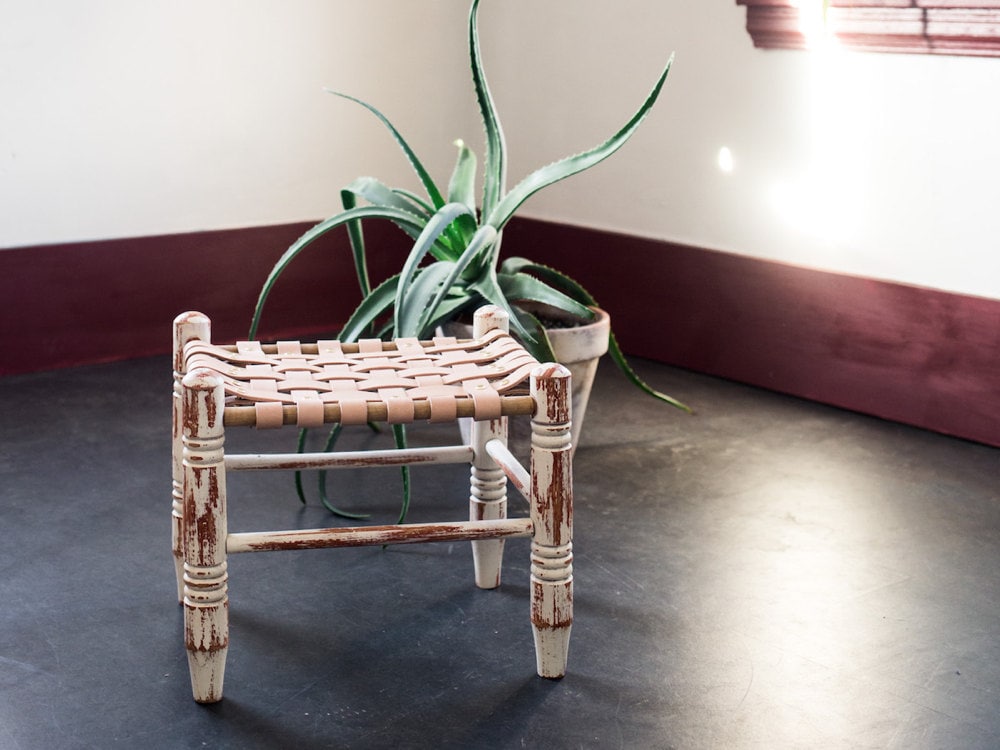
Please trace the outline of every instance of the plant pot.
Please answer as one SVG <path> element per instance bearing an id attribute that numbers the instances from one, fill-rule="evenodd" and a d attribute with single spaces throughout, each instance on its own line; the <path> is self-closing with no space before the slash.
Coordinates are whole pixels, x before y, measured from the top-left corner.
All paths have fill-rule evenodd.
<path id="1" fill-rule="evenodd" d="M 567 367 L 572 374 L 572 418 L 571 435 L 574 448 L 578 445 L 587 406 L 600 357 L 608 351 L 610 331 L 610 316 L 606 311 L 595 307 L 596 319 L 583 325 L 575 318 L 557 309 L 535 304 L 523 304 L 523 308 L 547 321 L 554 321 L 555 325 L 545 329 L 550 341 L 557 361 Z M 450 323 L 446 328 L 447 333 L 460 337 L 472 337 L 471 326 L 459 323 Z M 463 439 L 468 442 L 470 428 L 463 423 L 462 429 Z"/>
<path id="2" fill-rule="evenodd" d="M 559 325 L 545 328 L 557 360 L 572 372 L 572 445 L 578 445 L 586 410 L 600 357 L 608 351 L 610 331 L 610 317 L 607 312 L 598 308 L 593 308 L 596 314 L 595 320 L 581 326 L 576 319 L 559 310 L 525 305 L 527 310 L 548 320 L 558 321 Z"/>

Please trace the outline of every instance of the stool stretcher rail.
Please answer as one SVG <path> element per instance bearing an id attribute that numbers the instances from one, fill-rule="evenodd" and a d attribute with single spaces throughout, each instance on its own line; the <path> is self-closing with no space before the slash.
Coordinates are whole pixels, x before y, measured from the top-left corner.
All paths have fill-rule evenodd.
<path id="1" fill-rule="evenodd" d="M 530 502 L 530 474 L 502 441 L 493 439 L 487 442 L 485 446 L 486 451 L 494 460 L 521 495 Z"/>
<path id="2" fill-rule="evenodd" d="M 226 543 L 226 549 L 228 553 L 370 546 L 380 545 L 493 539 L 532 536 L 533 524 L 530 518 L 514 518 L 494 520 L 376 526 L 258 532 L 229 533 Z"/>
<path id="3" fill-rule="evenodd" d="M 437 446 L 421 448 L 355 451 L 278 454 L 233 454 L 225 456 L 225 467 L 230 470 L 301 470 L 351 468 L 367 468 L 379 466 L 397 466 L 423 464 L 449 464 L 468 463 L 472 456 L 472 448 L 468 446 Z"/>

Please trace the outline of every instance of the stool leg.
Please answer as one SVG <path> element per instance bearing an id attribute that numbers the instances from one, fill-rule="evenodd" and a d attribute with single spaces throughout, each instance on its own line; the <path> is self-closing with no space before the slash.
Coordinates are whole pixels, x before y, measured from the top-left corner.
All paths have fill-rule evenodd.
<path id="1" fill-rule="evenodd" d="M 174 319 L 173 338 L 173 349 L 172 448 L 172 549 L 174 560 L 178 603 L 183 603 L 183 537 L 182 530 L 183 500 L 182 419 L 181 415 L 182 393 L 181 381 L 184 375 L 184 346 L 191 340 L 210 341 L 210 320 L 202 314 L 195 312 L 186 312 Z"/>
<path id="2" fill-rule="evenodd" d="M 221 700 L 228 643 L 228 610 L 226 542 L 226 490 L 223 445 L 224 390 L 221 378 L 210 371 L 195 369 L 182 379 L 183 505 L 184 594 L 185 636 L 193 694 L 196 701 L 205 703 Z"/>
<path id="3" fill-rule="evenodd" d="M 539 407 L 532 421 L 531 452 L 531 515 L 534 529 L 531 547 L 531 619 L 535 640 L 537 671 L 541 677 L 558 678 L 565 675 L 573 614 L 572 533 L 572 449 L 570 431 L 570 405 L 571 377 L 569 371 L 560 365 L 547 364 L 535 369 L 531 377 L 531 390 Z"/>
<path id="4" fill-rule="evenodd" d="M 470 520 L 494 520 L 507 518 L 507 479 L 505 473 L 485 450 L 486 443 L 492 439 L 501 439 L 506 445 L 507 437 L 507 418 L 493 420 L 472 422 L 472 444 L 474 451 L 470 487 Z M 490 589 L 500 586 L 504 539 L 471 541 L 476 585 L 481 588 Z"/>
<path id="5" fill-rule="evenodd" d="M 489 440 L 497 438 L 507 443 L 507 421 L 505 417 L 497 420 L 473 422 L 470 442 L 475 452 L 471 471 L 470 520 L 493 520 L 507 518 L 506 476 L 484 448 Z M 500 586 L 504 539 L 472 542 L 476 584 L 481 588 L 490 589 Z M 509 332 L 509 315 L 498 306 L 488 305 L 479 308 L 474 314 L 473 333 L 474 338 L 482 338 L 491 330 L 498 329 Z"/>

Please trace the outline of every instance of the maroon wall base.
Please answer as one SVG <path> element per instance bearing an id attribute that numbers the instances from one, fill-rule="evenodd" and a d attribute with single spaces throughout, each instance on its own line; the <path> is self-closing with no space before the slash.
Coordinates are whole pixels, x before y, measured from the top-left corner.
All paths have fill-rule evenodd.
<path id="1" fill-rule="evenodd" d="M 612 314 L 613 326 L 627 353 L 982 442 L 1000 446 L 1000 301 L 842 275 L 594 230 L 520 219 L 505 231 L 504 249 L 572 272 Z M 171 319 L 183 310 L 197 309 L 211 316 L 217 341 L 244 337 L 260 286 L 274 262 L 308 224 L 36 247 L 0 251 L 0 374 L 10 374 L 169 352 Z M 337 330 L 359 299 L 346 238 L 340 233 L 324 238 L 295 261 L 267 304 L 261 337 L 296 337 Z M 372 279 L 381 279 L 401 263 L 409 242 L 393 227 L 373 225 L 367 230 L 370 246 L 380 248 Z"/>
<path id="2" fill-rule="evenodd" d="M 1000 446 L 1000 301 L 826 272 L 610 233 L 530 220 L 511 227 L 504 240 L 507 250 L 572 272 L 612 315 L 612 323 L 625 351 L 686 368 L 982 442 Z"/>
<path id="3" fill-rule="evenodd" d="M 311 223 L 0 250 L 0 374 L 13 374 L 169 352 L 172 317 L 189 309 L 204 312 L 213 321 L 213 336 L 220 341 L 246 337 L 256 300 L 267 274 L 284 251 Z M 260 334 L 262 338 L 296 337 L 337 330 L 360 299 L 347 239 L 342 232 L 321 238 L 294 261 L 267 301 Z M 409 244 L 397 229 L 374 226 L 365 229 L 368 240 L 382 249 L 383 264 L 403 259 Z"/>

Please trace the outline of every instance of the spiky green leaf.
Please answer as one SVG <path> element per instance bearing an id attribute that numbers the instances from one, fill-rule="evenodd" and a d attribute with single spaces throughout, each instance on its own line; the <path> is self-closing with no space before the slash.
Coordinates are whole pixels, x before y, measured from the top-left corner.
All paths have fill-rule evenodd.
<path id="1" fill-rule="evenodd" d="M 427 193 L 434 207 L 439 208 L 445 204 L 443 196 L 428 172 L 409 145 L 392 123 L 374 106 L 360 99 L 350 95 L 332 90 L 326 88 L 327 92 L 356 103 L 370 111 L 390 132 L 397 144 L 403 152 Z"/>
<path id="2" fill-rule="evenodd" d="M 503 271 L 520 275 L 530 273 L 563 290 L 573 298 L 589 306 L 597 306 L 596 300 L 584 287 L 570 277 L 548 266 L 518 257 L 512 257 L 505 260 L 501 267 Z M 681 409 L 690 412 L 690 408 L 672 397 L 654 389 L 646 383 L 636 374 L 621 349 L 612 330 L 609 336 L 609 354 L 616 365 L 631 383 L 644 392 L 664 402 Z"/>
<path id="3" fill-rule="evenodd" d="M 530 347 L 537 339 L 537 335 L 528 328 L 521 324 L 521 320 L 516 311 L 500 287 L 495 269 L 490 268 L 488 272 L 469 284 L 469 289 L 475 292 L 483 299 L 484 303 L 496 305 L 508 313 L 512 331 L 530 351 Z"/>
<path id="4" fill-rule="evenodd" d="M 416 322 L 408 313 L 411 308 L 407 306 L 406 297 L 420 264 L 438 239 L 448 228 L 457 217 L 469 214 L 470 209 L 462 203 L 449 203 L 438 210 L 427 222 L 412 248 L 400 273 L 399 283 L 396 294 L 394 314 L 394 327 L 398 335 L 416 335 L 400 333 L 405 330 L 410 330 Z M 408 316 L 404 322 L 401 317 L 405 312 Z"/>
<path id="5" fill-rule="evenodd" d="M 449 183 L 448 194 L 448 202 L 464 203 L 473 213 L 476 209 L 475 194 L 475 184 L 477 164 L 475 154 L 463 141 L 459 140 L 454 144 L 458 149 L 458 154 Z"/>
<path id="6" fill-rule="evenodd" d="M 582 320 L 590 320 L 595 316 L 590 308 L 539 279 L 526 273 L 505 274 L 501 272 L 498 276 L 499 285 L 508 299 L 516 302 L 525 301 L 536 302 L 550 306 Z"/>
<path id="7" fill-rule="evenodd" d="M 497 236 L 497 232 L 491 227 L 486 226 L 479 229 L 470 241 L 465 251 L 456 263 L 450 264 L 448 277 L 443 278 L 433 297 L 420 307 L 419 330 L 423 333 L 430 331 L 430 321 L 438 319 L 437 310 L 447 295 L 451 294 L 453 303 L 456 297 L 464 295 L 471 303 L 473 297 L 456 284 L 462 274 L 472 261 L 486 251 Z"/>
<path id="8" fill-rule="evenodd" d="M 486 215 L 485 222 L 499 229 L 505 225 L 525 201 L 541 189 L 588 169 L 612 155 L 626 143 L 653 106 L 657 99 L 671 67 L 673 57 L 671 56 L 656 84 L 639 109 L 621 129 L 605 142 L 587 151 L 563 159 L 543 167 L 531 173 L 504 196 L 496 207 Z"/>
<path id="9" fill-rule="evenodd" d="M 453 248 L 457 249 L 461 255 L 461 250 L 471 239 L 477 228 L 475 189 L 477 163 L 475 154 L 463 141 L 459 140 L 454 142 L 459 152 L 450 178 L 448 192 L 448 202 L 462 203 L 470 208 L 470 215 L 459 217 L 450 229 L 449 236 Z"/>
<path id="10" fill-rule="evenodd" d="M 262 313 L 266 302 L 275 284 L 288 266 L 299 254 L 319 238 L 334 229 L 354 221 L 372 218 L 385 219 L 395 223 L 422 226 L 422 223 L 407 212 L 384 207 L 371 207 L 367 206 L 352 208 L 341 212 L 317 224 L 306 232 L 287 249 L 271 269 L 263 285 L 255 307 L 248 338 L 255 339 Z"/>
<path id="11" fill-rule="evenodd" d="M 506 189 L 507 168 L 505 139 L 492 94 L 488 85 L 482 60 L 478 28 L 478 9 L 480 0 L 473 0 L 470 11 L 468 28 L 470 57 L 474 87 L 486 138 L 482 211 L 484 216 L 489 216 L 498 205 Z"/>
<path id="12" fill-rule="evenodd" d="M 362 297 L 367 296 L 371 290 L 371 284 L 367 264 L 367 255 L 362 224 L 361 220 L 355 219 L 346 223 L 356 275 Z M 341 191 L 341 199 L 343 210 L 349 211 L 357 206 L 357 199 L 354 193 L 346 189 Z"/>
<path id="13" fill-rule="evenodd" d="M 397 225 L 412 239 L 416 239 L 426 222 L 435 211 L 427 203 L 408 191 L 391 188 L 373 177 L 360 177 L 342 190 L 342 203 L 345 199 L 345 194 L 362 199 L 374 206 L 396 209 L 414 214 L 421 223 Z M 430 251 L 438 259 L 453 259 L 459 256 L 464 243 L 462 235 L 456 230 L 440 240 Z M 353 247 L 356 242 L 354 224 L 360 226 L 360 222 L 352 222 L 349 226 Z M 359 228 L 356 232 L 363 247 L 363 238 Z M 357 200 L 352 200 L 350 205 L 356 205 Z"/>
<path id="14" fill-rule="evenodd" d="M 345 518 L 355 520 L 362 520 L 370 518 L 370 514 L 350 512 L 342 509 L 334 505 L 327 492 L 327 477 L 329 472 L 325 470 L 318 471 L 317 484 L 318 492 L 322 505 L 333 514 Z M 323 448 L 323 452 L 332 452 L 343 428 L 343 423 L 338 423 L 333 426 L 328 434 L 327 440 Z"/>
<path id="15" fill-rule="evenodd" d="M 612 331 L 609 338 L 609 353 L 612 359 L 631 383 L 647 394 L 670 405 L 687 412 L 692 413 L 691 408 L 674 398 L 651 387 L 641 379 L 628 362 L 619 345 L 616 337 Z"/>
<path id="16" fill-rule="evenodd" d="M 406 211 L 424 219 L 428 219 L 432 212 L 403 192 L 391 188 L 376 178 L 367 176 L 357 178 L 343 189 L 349 192 L 373 205 Z"/>
<path id="17" fill-rule="evenodd" d="M 420 268 L 411 281 L 401 299 L 397 298 L 394 314 L 394 337 L 426 337 L 429 332 L 423 328 L 425 317 L 433 300 L 451 277 L 454 263 L 445 261 L 438 261 L 430 265 Z"/>
<path id="18" fill-rule="evenodd" d="M 376 323 L 385 316 L 394 304 L 399 278 L 398 273 L 383 282 L 372 291 L 356 308 L 338 336 L 339 341 L 354 342 L 368 334 Z"/>

